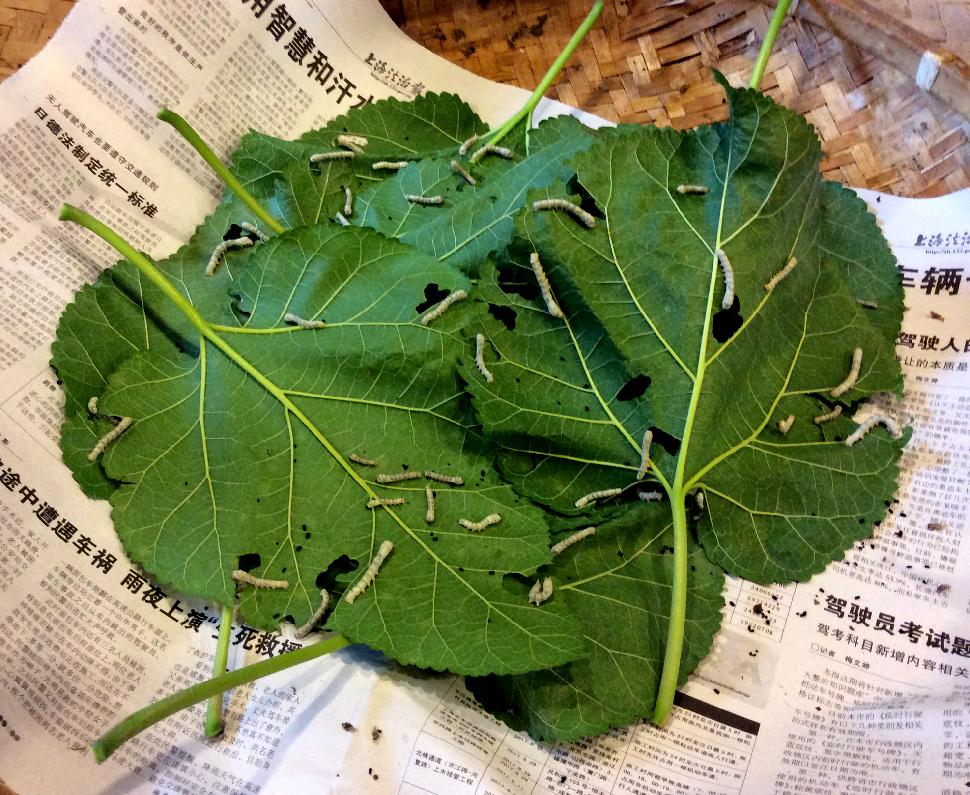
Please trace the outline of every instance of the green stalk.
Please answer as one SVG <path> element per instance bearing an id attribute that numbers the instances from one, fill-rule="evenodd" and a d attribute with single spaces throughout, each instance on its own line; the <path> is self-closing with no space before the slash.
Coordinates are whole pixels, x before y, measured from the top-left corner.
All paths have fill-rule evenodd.
<path id="1" fill-rule="evenodd" d="M 244 684 L 312 660 L 349 645 L 349 641 L 340 635 L 315 644 L 252 664 L 195 685 L 158 701 L 132 714 L 117 724 L 92 744 L 92 751 L 96 761 L 100 764 L 111 755 L 122 744 L 147 728 L 179 711 L 234 687 Z"/>
<path id="2" fill-rule="evenodd" d="M 222 612 L 219 633 L 213 667 L 213 680 L 226 673 L 229 647 L 234 609 L 233 605 L 223 607 Z M 223 729 L 222 715 L 224 696 L 224 692 L 220 692 L 210 698 L 207 708 L 205 723 L 205 737 L 215 737 L 222 733 Z"/>
<path id="3" fill-rule="evenodd" d="M 749 85 L 752 89 L 758 89 L 763 78 L 767 63 L 780 30 L 788 13 L 792 0 L 778 0 L 774 13 L 757 59 Z"/>
<path id="4" fill-rule="evenodd" d="M 228 188 L 275 233 L 280 234 L 288 230 L 272 217 L 229 171 L 217 156 L 187 121 L 178 114 L 168 109 L 163 109 L 157 113 L 157 118 L 171 125 L 199 154 L 208 165 L 213 169 Z"/>
<path id="5" fill-rule="evenodd" d="M 604 0 L 596 0 L 588 15 L 574 33 L 565 47 L 549 69 L 524 106 L 505 122 L 494 134 L 488 142 L 488 145 L 496 145 L 518 124 L 526 117 L 531 118 L 532 113 L 537 105 L 561 71 L 579 44 L 600 16 L 604 6 Z M 470 159 L 470 163 L 476 163 L 484 154 L 484 149 L 479 149 Z"/>
<path id="6" fill-rule="evenodd" d="M 673 565 L 672 590 L 668 629 L 661 677 L 653 719 L 657 725 L 662 725 L 671 711 L 680 673 L 685 630 L 687 597 L 688 565 L 687 545 L 688 540 L 686 512 L 682 477 L 678 477 L 670 496 L 673 524 Z"/>

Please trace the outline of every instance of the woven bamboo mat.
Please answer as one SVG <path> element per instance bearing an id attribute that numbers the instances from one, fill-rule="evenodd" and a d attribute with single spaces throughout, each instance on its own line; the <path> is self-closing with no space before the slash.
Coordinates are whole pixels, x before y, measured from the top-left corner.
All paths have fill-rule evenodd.
<path id="1" fill-rule="evenodd" d="M 899 71 L 874 54 L 880 39 L 863 26 L 846 24 L 831 11 L 861 4 L 856 0 L 804 0 L 783 27 L 761 88 L 811 121 L 824 141 L 824 175 L 848 185 L 912 196 L 933 196 L 970 186 L 970 121 L 947 104 L 917 87 L 913 77 L 920 49 L 946 50 L 970 62 L 970 0 L 881 0 L 875 20 L 895 27 L 903 39 L 883 42 L 882 52 L 907 71 Z M 687 127 L 719 120 L 727 114 L 722 92 L 710 79 L 713 66 L 737 84 L 747 79 L 770 17 L 771 7 L 756 0 L 608 0 L 602 17 L 551 90 L 549 95 L 612 120 Z M 590 7 L 587 0 L 405 0 L 384 0 L 384 4 L 410 37 L 453 62 L 491 79 L 532 89 Z M 13 72 L 47 41 L 73 3 L 69 0 L 0 0 L 0 79 Z M 970 106 L 970 71 L 957 81 L 965 113 Z"/>

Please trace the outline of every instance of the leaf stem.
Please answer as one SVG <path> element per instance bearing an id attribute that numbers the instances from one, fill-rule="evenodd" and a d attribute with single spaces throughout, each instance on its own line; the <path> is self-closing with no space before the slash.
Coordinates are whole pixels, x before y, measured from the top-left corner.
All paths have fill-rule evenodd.
<path id="1" fill-rule="evenodd" d="M 752 89 L 758 89 L 763 78 L 767 63 L 780 30 L 788 13 L 792 0 L 778 0 L 777 4 L 757 58 L 749 85 Z"/>
<path id="2" fill-rule="evenodd" d="M 229 646 L 234 610 L 234 605 L 223 606 L 215 657 L 213 665 L 213 680 L 226 673 Z M 223 730 L 222 711 L 223 707 L 224 693 L 221 691 L 209 699 L 205 723 L 205 737 L 217 737 Z"/>
<path id="3" fill-rule="evenodd" d="M 227 187 L 275 233 L 280 234 L 288 230 L 272 217 L 229 171 L 217 156 L 188 122 L 178 114 L 168 109 L 162 109 L 156 115 L 158 119 L 171 125 L 198 153 L 203 159 L 217 174 Z"/>
<path id="4" fill-rule="evenodd" d="M 670 712 L 680 675 L 682 653 L 685 633 L 688 571 L 688 558 L 687 549 L 688 541 L 684 491 L 678 482 L 670 495 L 673 524 L 673 565 L 672 590 L 668 629 L 661 676 L 653 719 L 656 724 L 662 725 Z"/>
<path id="5" fill-rule="evenodd" d="M 92 744 L 91 748 L 96 761 L 100 764 L 114 753 L 120 745 L 147 728 L 179 711 L 227 690 L 312 660 L 347 646 L 350 642 L 344 637 L 337 635 L 312 645 L 252 664 L 200 683 L 162 699 L 130 715 L 117 724 Z"/>
<path id="6" fill-rule="evenodd" d="M 525 118 L 531 119 L 532 113 L 549 88 L 561 71 L 579 44 L 600 16 L 604 6 L 604 0 L 596 0 L 587 16 L 577 29 L 522 108 L 511 117 L 497 130 L 487 144 L 494 145 L 498 143 Z M 484 147 L 477 151 L 470 159 L 471 164 L 477 162 L 485 153 Z"/>

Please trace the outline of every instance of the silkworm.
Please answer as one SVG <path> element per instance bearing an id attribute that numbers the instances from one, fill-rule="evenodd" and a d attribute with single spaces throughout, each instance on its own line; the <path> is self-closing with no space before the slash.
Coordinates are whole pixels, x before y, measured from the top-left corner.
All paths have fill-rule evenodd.
<path id="1" fill-rule="evenodd" d="M 723 309 L 729 309 L 733 306 L 734 300 L 734 273 L 730 262 L 726 254 L 722 249 L 717 249 L 716 255 L 724 276 L 724 294 L 721 305 Z"/>
<path id="2" fill-rule="evenodd" d="M 117 424 L 99 439 L 95 446 L 87 455 L 87 460 L 91 462 L 95 461 L 104 451 L 109 444 L 110 444 L 129 428 L 133 423 L 132 417 L 123 417 Z"/>
<path id="3" fill-rule="evenodd" d="M 95 395 L 88 399 L 87 408 L 88 412 L 92 415 L 98 415 L 98 397 L 99 396 Z"/>
<path id="4" fill-rule="evenodd" d="M 334 151 L 311 154 L 309 159 L 310 163 L 316 163 L 324 161 L 329 161 L 345 159 L 352 159 L 356 156 L 354 151 L 340 150 Z"/>
<path id="5" fill-rule="evenodd" d="M 697 507 L 700 511 L 703 511 L 705 507 L 706 501 L 705 493 L 701 490 L 698 490 L 695 495 L 695 503 Z"/>
<path id="6" fill-rule="evenodd" d="M 347 227 L 351 225 L 345 216 L 340 212 L 335 213 L 335 219 L 340 226 Z"/>
<path id="7" fill-rule="evenodd" d="M 396 171 L 404 168 L 408 165 L 408 161 L 378 161 L 372 164 L 372 170 L 392 170 Z"/>
<path id="8" fill-rule="evenodd" d="M 461 143 L 457 153 L 461 156 L 466 155 L 471 146 L 478 141 L 482 137 L 478 134 L 474 134 Z"/>
<path id="9" fill-rule="evenodd" d="M 251 247 L 254 243 L 250 237 L 241 237 L 230 240 L 221 241 L 214 249 L 209 259 L 205 272 L 205 276 L 212 276 L 215 272 L 226 254 L 230 249 Z"/>
<path id="10" fill-rule="evenodd" d="M 435 493 L 430 486 L 425 486 L 426 506 L 426 513 L 425 520 L 427 524 L 432 524 L 435 519 Z"/>
<path id="11" fill-rule="evenodd" d="M 865 308 L 874 310 L 880 308 L 877 302 L 870 300 L 857 298 L 856 301 L 858 304 Z"/>
<path id="12" fill-rule="evenodd" d="M 472 157 L 473 162 L 478 162 L 485 154 L 493 154 L 506 159 L 510 160 L 514 158 L 514 154 L 512 150 L 506 147 L 487 144 L 479 149 Z"/>
<path id="13" fill-rule="evenodd" d="M 817 425 L 821 425 L 836 419 L 842 414 L 842 405 L 837 405 L 833 410 L 827 413 L 814 417 L 813 422 Z"/>
<path id="14" fill-rule="evenodd" d="M 370 562 L 360 579 L 357 582 L 346 594 L 344 598 L 345 602 L 350 604 L 365 590 L 371 585 L 376 577 L 381 566 L 393 549 L 393 543 L 389 540 L 384 540 L 377 553 Z"/>
<path id="15" fill-rule="evenodd" d="M 381 473 L 376 476 L 376 482 L 380 484 L 386 484 L 419 479 L 423 476 L 420 471 L 404 471 L 397 473 Z"/>
<path id="16" fill-rule="evenodd" d="M 261 242 L 265 242 L 269 240 L 269 236 L 264 233 L 255 225 L 249 222 L 243 221 L 238 225 L 243 229 L 257 236 Z"/>
<path id="17" fill-rule="evenodd" d="M 452 485 L 463 486 L 464 484 L 464 479 L 460 476 L 445 475 L 437 472 L 428 470 L 423 473 L 425 478 L 435 481 Z"/>
<path id="18" fill-rule="evenodd" d="M 329 592 L 325 589 L 321 589 L 320 593 L 321 599 L 320 604 L 305 624 L 301 626 L 296 630 L 295 635 L 298 638 L 302 638 L 309 634 L 317 623 L 321 620 L 329 605 Z"/>
<path id="19" fill-rule="evenodd" d="M 653 435 L 652 430 L 647 429 L 644 433 L 641 450 L 641 461 L 637 476 L 638 481 L 644 477 L 650 466 L 650 462 L 649 453 Z"/>
<path id="20" fill-rule="evenodd" d="M 642 491 L 638 493 L 638 498 L 642 501 L 647 502 L 660 501 L 663 497 L 663 493 L 658 491 L 652 491 L 646 492 Z"/>
<path id="21" fill-rule="evenodd" d="M 361 465 L 370 467 L 374 467 L 377 465 L 375 461 L 371 459 L 361 456 L 355 453 L 350 453 L 348 457 L 352 461 Z"/>
<path id="22" fill-rule="evenodd" d="M 930 318 L 936 320 L 941 321 L 945 321 L 945 317 L 941 314 L 935 311 L 931 310 L 929 314 Z"/>
<path id="23" fill-rule="evenodd" d="M 610 488 L 589 493 L 577 499 L 574 503 L 575 508 L 582 508 L 588 505 L 592 502 L 598 500 L 612 497 L 622 493 L 623 488 Z"/>
<path id="24" fill-rule="evenodd" d="M 530 590 L 529 595 L 529 602 L 538 606 L 550 598 L 553 592 L 553 585 L 551 577 L 546 577 L 536 581 Z"/>
<path id="25" fill-rule="evenodd" d="M 676 187 L 677 193 L 683 195 L 706 195 L 709 191 L 708 187 L 696 184 L 681 184 Z"/>
<path id="26" fill-rule="evenodd" d="M 596 221 L 595 217 L 579 206 L 565 199 L 543 199 L 532 202 L 532 211 L 561 210 L 565 211 L 571 215 L 578 221 L 588 228 L 594 228 Z"/>
<path id="27" fill-rule="evenodd" d="M 564 314 L 553 296 L 551 286 L 542 266 L 537 252 L 530 253 L 530 264 L 539 284 L 542 296 L 549 314 L 559 319 L 565 319 Z"/>
<path id="28" fill-rule="evenodd" d="M 791 413 L 788 417 L 783 420 L 778 421 L 777 425 L 778 429 L 783 435 L 787 434 L 790 430 L 795 420 L 795 416 Z"/>
<path id="29" fill-rule="evenodd" d="M 861 439 L 874 427 L 879 424 L 883 424 L 895 439 L 902 437 L 902 430 L 897 420 L 889 415 L 880 413 L 876 413 L 871 415 L 862 422 L 845 441 L 846 446 L 852 446 Z"/>
<path id="30" fill-rule="evenodd" d="M 475 522 L 461 517 L 458 522 L 462 527 L 470 531 L 476 532 L 480 532 L 488 527 L 499 523 L 502 519 L 500 514 L 495 513 L 485 516 L 481 521 Z"/>
<path id="31" fill-rule="evenodd" d="M 427 196 L 412 194 L 406 194 L 405 198 L 409 203 L 427 206 L 438 206 L 443 205 L 444 201 L 443 197 L 439 195 L 431 196 Z"/>
<path id="32" fill-rule="evenodd" d="M 310 320 L 302 318 L 292 313 L 286 312 L 283 317 L 284 321 L 306 329 L 320 329 L 326 326 L 325 322 L 322 320 Z"/>
<path id="33" fill-rule="evenodd" d="M 338 145 L 359 153 L 363 151 L 363 148 L 367 146 L 369 142 L 367 138 L 363 136 L 354 134 L 341 134 L 337 136 L 336 141 Z"/>
<path id="34" fill-rule="evenodd" d="M 463 289 L 459 289 L 452 292 L 445 298 L 423 316 L 420 320 L 421 325 L 426 326 L 440 317 L 450 307 L 457 302 L 467 298 L 467 292 Z"/>
<path id="35" fill-rule="evenodd" d="M 797 260 L 795 257 L 791 257 L 783 268 L 774 274 L 764 286 L 765 291 L 770 292 L 790 273 L 797 264 Z"/>
<path id="36" fill-rule="evenodd" d="M 239 583 L 262 589 L 285 589 L 289 587 L 288 580 L 277 580 L 260 578 L 252 575 L 245 571 L 236 569 L 231 576 Z"/>
<path id="37" fill-rule="evenodd" d="M 344 186 L 345 200 L 343 214 L 346 217 L 351 217 L 353 214 L 354 194 L 349 186 Z"/>
<path id="38" fill-rule="evenodd" d="M 477 182 L 470 172 L 456 160 L 452 160 L 450 166 L 452 171 L 460 176 L 471 186 L 476 186 Z"/>
<path id="39" fill-rule="evenodd" d="M 588 537 L 596 534 L 596 527 L 591 526 L 575 532 L 571 535 L 555 544 L 550 549 L 552 556 L 557 556 L 571 546 Z"/>
<path id="40" fill-rule="evenodd" d="M 933 531 L 941 531 L 945 529 L 946 525 L 940 522 L 931 522 L 927 524 L 927 529 Z"/>
<path id="41" fill-rule="evenodd" d="M 379 507 L 386 507 L 402 505 L 406 503 L 405 498 L 373 498 L 368 501 L 366 505 L 367 509 L 375 509 Z"/>
<path id="42" fill-rule="evenodd" d="M 833 397 L 838 397 L 845 393 L 855 385 L 858 379 L 860 371 L 863 353 L 862 349 L 857 347 L 853 350 L 851 367 L 847 376 L 844 381 L 831 390 L 830 395 Z"/>
<path id="43" fill-rule="evenodd" d="M 488 383 L 492 383 L 494 379 L 492 374 L 488 369 L 484 362 L 484 351 L 485 339 L 483 334 L 480 333 L 476 335 L 476 348 L 475 359 L 476 367 Z"/>

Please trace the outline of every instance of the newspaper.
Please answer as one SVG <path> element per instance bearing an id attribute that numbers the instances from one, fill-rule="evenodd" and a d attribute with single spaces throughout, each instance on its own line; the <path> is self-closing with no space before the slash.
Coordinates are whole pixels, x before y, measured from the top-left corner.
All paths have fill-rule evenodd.
<path id="1" fill-rule="evenodd" d="M 678 695 L 672 717 L 663 729 L 644 723 L 573 745 L 545 747 L 484 714 L 456 677 L 403 671 L 380 655 L 356 646 L 232 691 L 227 705 L 227 736 L 211 743 L 201 739 L 202 705 L 157 724 L 97 767 L 87 749 L 89 742 L 129 711 L 208 676 L 220 617 L 213 607 L 168 594 L 127 562 L 112 529 L 106 505 L 83 498 L 58 454 L 61 394 L 47 361 L 57 318 L 75 290 L 116 258 L 104 243 L 55 222 L 56 207 L 67 200 L 107 220 L 141 249 L 159 258 L 174 250 L 217 201 L 219 185 L 191 151 L 152 116 L 163 105 L 181 111 L 224 156 L 247 127 L 291 137 L 371 98 L 412 96 L 426 90 L 459 92 L 490 122 L 499 122 L 523 104 L 524 91 L 479 79 L 426 52 L 396 29 L 375 1 L 274 0 L 131 0 L 122 4 L 80 0 L 47 50 L 0 88 L 0 682 L 0 778 L 17 793 L 407 793 L 963 793 L 970 777 L 970 547 L 964 540 L 970 497 L 970 324 L 964 280 L 970 273 L 970 191 L 928 201 L 865 193 L 896 253 L 909 307 L 897 346 L 916 432 L 904 456 L 900 492 L 873 536 L 809 583 L 767 588 L 738 579 L 728 582 L 723 626 L 713 652 Z M 232 630 L 231 668 L 282 653 L 305 641 L 236 624 Z M 597 126 L 604 121 L 547 101 L 542 113 L 570 112 Z"/>

